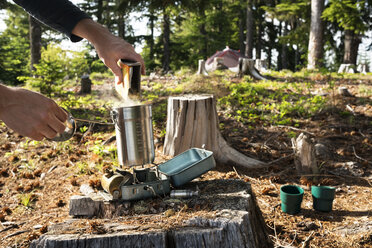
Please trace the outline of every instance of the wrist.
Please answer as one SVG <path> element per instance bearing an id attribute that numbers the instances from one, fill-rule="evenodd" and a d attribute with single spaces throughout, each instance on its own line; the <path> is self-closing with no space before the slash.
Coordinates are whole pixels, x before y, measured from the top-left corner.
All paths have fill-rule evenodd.
<path id="1" fill-rule="evenodd" d="M 98 44 L 106 42 L 104 40 L 104 38 L 108 35 L 112 35 L 107 28 L 91 19 L 82 19 L 74 28 L 72 31 L 72 34 L 86 39 L 90 42 L 95 46 Z"/>

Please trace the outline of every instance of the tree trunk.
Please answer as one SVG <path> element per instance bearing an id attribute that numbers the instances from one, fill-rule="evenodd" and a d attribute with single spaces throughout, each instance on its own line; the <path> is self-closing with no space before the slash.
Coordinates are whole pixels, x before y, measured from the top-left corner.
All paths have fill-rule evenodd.
<path id="1" fill-rule="evenodd" d="M 245 53 L 245 45 L 244 43 L 245 39 L 244 34 L 244 30 L 245 26 L 244 25 L 245 15 L 243 9 L 241 9 L 240 12 L 240 17 L 238 21 L 239 31 L 239 49 L 241 54 L 244 55 Z"/>
<path id="2" fill-rule="evenodd" d="M 205 15 L 205 11 L 203 8 L 200 12 L 201 17 L 202 21 L 202 22 L 199 28 L 202 39 L 203 40 L 202 44 L 201 55 L 204 57 L 202 58 L 207 58 L 208 54 L 208 48 L 207 50 L 208 44 L 208 40 L 206 28 L 205 21 L 206 17 Z"/>
<path id="3" fill-rule="evenodd" d="M 246 12 L 247 10 L 246 21 L 246 39 L 245 56 L 250 59 L 252 59 L 253 55 L 253 21 L 252 4 L 252 0 L 247 0 L 247 7 Z"/>
<path id="4" fill-rule="evenodd" d="M 322 61 L 324 47 L 323 49 L 323 23 L 321 17 L 324 7 L 324 0 L 311 0 L 311 19 L 310 32 L 308 50 L 308 62 L 307 69 L 312 70 L 322 67 Z"/>
<path id="5" fill-rule="evenodd" d="M 351 64 L 356 65 L 359 45 L 361 42 L 361 41 L 360 37 L 351 30 L 345 30 L 345 44 L 344 53 L 343 64 Z"/>
<path id="6" fill-rule="evenodd" d="M 239 59 L 239 71 L 238 75 L 241 77 L 244 75 L 250 75 L 253 79 L 260 80 L 266 80 L 267 78 L 261 75 L 259 71 L 256 69 L 255 65 L 255 61 L 254 59 L 240 58 Z"/>
<path id="7" fill-rule="evenodd" d="M 170 20 L 169 16 L 166 12 L 166 9 L 163 9 L 163 47 L 163 67 L 162 65 L 163 70 L 165 73 L 169 71 L 170 69 Z"/>
<path id="8" fill-rule="evenodd" d="M 118 14 L 118 36 L 124 39 L 125 39 L 125 25 L 124 18 L 123 14 L 119 13 Z"/>
<path id="9" fill-rule="evenodd" d="M 103 15 L 102 17 L 103 11 L 103 0 L 98 0 L 97 3 L 97 10 L 96 12 L 97 22 L 102 24 Z"/>
<path id="10" fill-rule="evenodd" d="M 288 69 L 289 66 L 288 61 L 288 48 L 287 44 L 282 44 L 281 55 L 281 63 L 282 69 Z M 283 32 L 283 36 L 286 36 L 288 33 L 287 24 L 288 26 L 287 22 L 284 22 Z"/>
<path id="11" fill-rule="evenodd" d="M 31 71 L 35 71 L 34 65 L 39 63 L 41 58 L 41 26 L 39 22 L 34 18 L 30 15 L 29 16 L 29 23 L 30 41 L 31 59 L 30 63 L 30 67 Z"/>
<path id="12" fill-rule="evenodd" d="M 191 96 L 169 97 L 168 101 L 167 120 L 166 134 L 163 153 L 166 155 L 175 156 L 193 147 L 201 148 L 205 145 L 205 149 L 212 151 L 217 163 L 235 165 L 247 168 L 261 168 L 267 165 L 266 163 L 250 158 L 237 151 L 228 145 L 219 131 L 219 122 L 216 107 L 215 98 L 211 95 L 189 95 Z"/>
<path id="13" fill-rule="evenodd" d="M 150 10 L 150 14 L 149 18 L 150 24 L 150 41 L 149 39 L 150 52 L 149 56 L 150 60 L 153 60 L 154 58 L 154 38 L 155 18 L 154 11 L 152 10 Z"/>

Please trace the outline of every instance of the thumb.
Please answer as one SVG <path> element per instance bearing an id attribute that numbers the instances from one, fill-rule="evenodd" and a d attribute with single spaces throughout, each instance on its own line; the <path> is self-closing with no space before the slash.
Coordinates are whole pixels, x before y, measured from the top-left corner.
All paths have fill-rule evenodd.
<path id="1" fill-rule="evenodd" d="M 115 63 L 113 64 L 109 66 L 108 66 L 111 70 L 115 76 L 115 83 L 118 84 L 122 82 L 123 82 L 123 77 L 121 68 Z"/>

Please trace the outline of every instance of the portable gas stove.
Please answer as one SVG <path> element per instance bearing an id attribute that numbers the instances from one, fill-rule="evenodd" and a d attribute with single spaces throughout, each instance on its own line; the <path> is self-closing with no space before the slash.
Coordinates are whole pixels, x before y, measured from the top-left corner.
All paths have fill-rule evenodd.
<path id="1" fill-rule="evenodd" d="M 112 118 L 115 124 L 116 137 L 119 163 L 123 167 L 133 167 L 133 173 L 119 168 L 114 171 L 106 171 L 101 180 L 102 188 L 109 194 L 111 199 L 116 200 L 137 200 L 149 198 L 157 196 L 164 196 L 170 193 L 171 184 L 175 187 L 180 186 L 203 174 L 215 166 L 215 162 L 212 155 L 213 153 L 204 149 L 193 148 L 186 151 L 158 166 L 154 166 L 150 168 L 143 167 L 153 163 L 155 156 L 152 127 L 152 120 L 151 105 L 138 105 L 135 106 L 116 108 L 112 112 Z"/>

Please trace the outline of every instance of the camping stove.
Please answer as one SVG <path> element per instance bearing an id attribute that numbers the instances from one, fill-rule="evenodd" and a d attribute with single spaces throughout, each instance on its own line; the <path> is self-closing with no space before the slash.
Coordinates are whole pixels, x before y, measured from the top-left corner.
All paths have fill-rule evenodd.
<path id="1" fill-rule="evenodd" d="M 114 171 L 106 171 L 101 180 L 104 190 L 112 196 L 112 199 L 131 200 L 136 200 L 148 198 L 160 195 L 164 195 L 170 193 L 170 184 L 169 179 L 158 171 L 156 167 L 148 168 L 144 168 L 144 165 L 153 163 L 155 156 L 152 126 L 152 118 L 151 105 L 137 105 L 133 106 L 116 108 L 112 111 L 112 118 L 115 124 L 115 128 L 117 144 L 118 158 L 119 162 L 122 167 L 133 167 L 133 173 L 118 168 Z"/>
<path id="2" fill-rule="evenodd" d="M 155 157 L 152 127 L 152 114 L 150 105 L 140 105 L 128 107 L 117 108 L 112 111 L 112 118 L 115 124 L 118 155 L 119 162 L 122 168 L 118 168 L 114 171 L 106 171 L 101 180 L 103 189 L 110 195 L 110 199 L 121 200 L 137 200 L 166 195 L 170 193 L 170 183 L 175 187 L 181 186 L 215 167 L 215 162 L 212 155 L 213 153 L 204 149 L 192 148 L 178 155 L 172 159 L 154 167 L 148 168 L 143 167 L 153 163 Z M 133 172 L 121 169 L 124 167 L 133 167 Z"/>
<path id="3" fill-rule="evenodd" d="M 164 175 L 160 173 L 154 168 L 134 168 L 133 173 L 117 168 L 115 172 L 110 170 L 106 172 L 103 176 L 101 180 L 102 186 L 107 193 L 109 193 L 113 200 L 139 200 L 153 197 L 158 196 L 164 196 L 170 192 L 170 182 L 168 178 Z"/>

